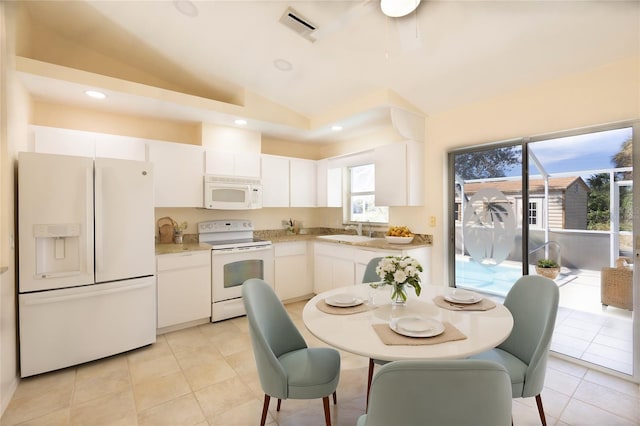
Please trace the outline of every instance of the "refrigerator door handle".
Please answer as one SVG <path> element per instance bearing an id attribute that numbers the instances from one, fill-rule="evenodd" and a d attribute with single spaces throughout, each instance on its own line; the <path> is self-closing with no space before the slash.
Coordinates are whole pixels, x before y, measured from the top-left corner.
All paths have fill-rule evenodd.
<path id="1" fill-rule="evenodd" d="M 94 223 L 95 233 L 94 237 L 95 239 L 95 269 L 96 273 L 101 272 L 104 264 L 103 259 L 103 249 L 102 247 L 104 242 L 103 235 L 103 182 L 102 169 L 98 167 L 95 167 L 95 192 L 94 213 L 95 219 Z"/>
<path id="2" fill-rule="evenodd" d="M 86 299 L 92 297 L 98 297 L 110 294 L 133 291 L 134 290 L 144 288 L 152 285 L 148 283 L 139 283 L 141 284 L 136 284 L 103 290 L 98 290 L 90 292 L 85 292 L 59 296 L 44 297 L 32 299 L 25 299 L 22 303 L 25 305 L 38 305 L 54 303 L 58 303 L 71 300 L 82 299 Z"/>
<path id="3" fill-rule="evenodd" d="M 86 213 L 85 224 L 85 229 L 83 231 L 85 234 L 85 263 L 87 267 L 85 272 L 94 275 L 94 252 L 93 254 L 94 246 L 94 208 L 93 204 L 94 194 L 94 174 L 93 167 L 86 169 L 86 205 L 85 209 Z"/>

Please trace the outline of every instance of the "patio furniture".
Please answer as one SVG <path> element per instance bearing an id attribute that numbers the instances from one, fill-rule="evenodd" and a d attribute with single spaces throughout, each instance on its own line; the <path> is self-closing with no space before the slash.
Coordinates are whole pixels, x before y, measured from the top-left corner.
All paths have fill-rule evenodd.
<path id="1" fill-rule="evenodd" d="M 337 350 L 330 348 L 309 348 L 272 288 L 262 279 L 249 279 L 242 284 L 242 296 L 249 323 L 249 329 L 261 387 L 265 393 L 260 426 L 265 424 L 269 403 L 272 396 L 278 398 L 277 408 L 279 412 L 282 399 L 308 399 L 323 398 L 325 425 L 330 426 L 329 395 L 333 394 L 334 406 L 336 402 L 336 391 L 340 374 L 340 356 Z"/>
<path id="2" fill-rule="evenodd" d="M 619 258 L 615 268 L 606 267 L 601 269 L 601 302 L 603 306 L 612 306 L 623 309 L 633 310 L 633 270 L 627 266 L 629 258 Z"/>
<path id="3" fill-rule="evenodd" d="M 480 359 L 497 362 L 506 368 L 511 378 L 513 398 L 523 398 L 535 396 L 542 425 L 546 425 L 546 421 L 542 402 L 540 394 L 543 388 L 544 384 L 548 354 L 557 314 L 559 299 L 559 288 L 552 280 L 541 276 L 530 275 L 521 277 L 513 286 L 507 295 L 504 304 L 511 312 L 514 318 L 514 326 L 508 338 L 501 344 L 494 349 L 469 357 L 473 359 Z"/>
<path id="4" fill-rule="evenodd" d="M 509 375 L 504 367 L 493 361 L 468 360 L 409 360 L 392 362 L 380 368 L 373 381 L 371 390 L 369 412 L 359 417 L 356 426 L 387 426 L 391 425 L 414 426 L 437 425 L 473 426 L 477 425 L 506 426 L 511 425 L 512 404 L 511 399 L 511 387 Z"/>

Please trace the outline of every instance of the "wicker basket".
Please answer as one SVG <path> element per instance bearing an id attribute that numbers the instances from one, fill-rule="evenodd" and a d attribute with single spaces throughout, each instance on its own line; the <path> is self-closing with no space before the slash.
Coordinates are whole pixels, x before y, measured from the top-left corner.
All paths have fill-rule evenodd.
<path id="1" fill-rule="evenodd" d="M 632 310 L 633 306 L 632 277 L 633 271 L 625 266 L 620 261 L 617 268 L 612 268 L 606 267 L 601 270 L 601 303 L 606 306 L 613 306 L 623 309 Z"/>
<path id="2" fill-rule="evenodd" d="M 560 271 L 560 267 L 547 268 L 543 268 L 536 265 L 535 269 L 537 274 L 553 280 L 554 279 L 559 275 Z"/>

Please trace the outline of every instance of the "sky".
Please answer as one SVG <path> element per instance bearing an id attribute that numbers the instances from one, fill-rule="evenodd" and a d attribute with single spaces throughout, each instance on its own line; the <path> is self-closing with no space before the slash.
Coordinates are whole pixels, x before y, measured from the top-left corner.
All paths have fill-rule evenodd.
<path id="1" fill-rule="evenodd" d="M 554 139 L 531 143 L 528 148 L 536 156 L 547 172 L 551 174 L 556 173 L 610 168 L 614 166 L 612 159 L 615 154 L 620 151 L 623 143 L 632 136 L 632 129 L 630 127 L 620 129 Z M 507 172 L 507 176 L 520 176 L 520 167 Z M 539 170 L 530 162 L 531 175 L 539 174 Z"/>

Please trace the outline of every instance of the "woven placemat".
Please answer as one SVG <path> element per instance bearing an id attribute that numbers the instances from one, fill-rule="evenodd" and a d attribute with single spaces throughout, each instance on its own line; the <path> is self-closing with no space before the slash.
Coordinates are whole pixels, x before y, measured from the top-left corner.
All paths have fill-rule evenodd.
<path id="1" fill-rule="evenodd" d="M 445 329 L 443 333 L 437 336 L 429 337 L 412 337 L 401 335 L 393 331 L 387 323 L 372 325 L 376 333 L 385 345 L 432 345 L 452 341 L 463 340 L 467 338 L 460 330 L 448 322 L 443 322 Z"/>
<path id="2" fill-rule="evenodd" d="M 458 304 L 450 302 L 445 300 L 443 296 L 436 296 L 432 301 L 439 307 L 445 309 L 457 311 L 486 311 L 495 308 L 496 306 L 495 302 L 485 297 L 479 302 L 471 304 Z"/>
<path id="3" fill-rule="evenodd" d="M 324 299 L 320 299 L 316 304 L 317 309 L 325 313 L 337 315 L 346 315 L 369 311 L 370 310 L 375 309 L 375 307 L 371 307 L 364 303 L 356 306 L 346 307 L 338 307 L 332 306 L 327 304 Z"/>

